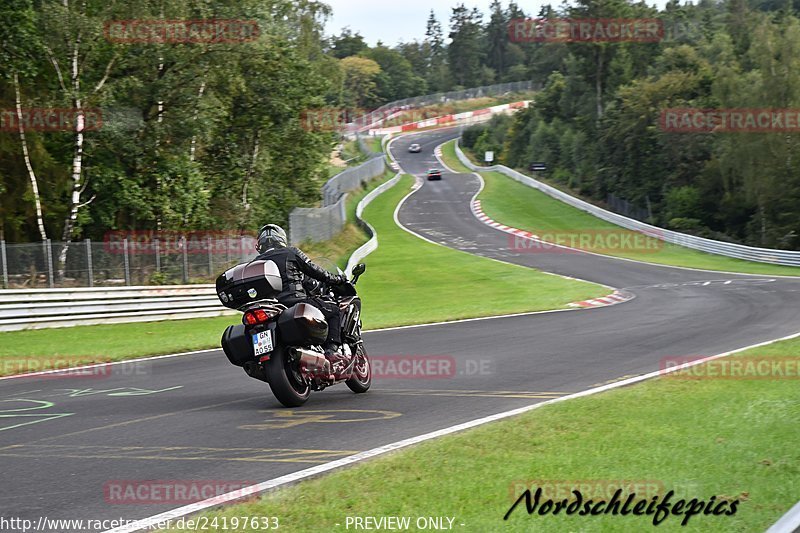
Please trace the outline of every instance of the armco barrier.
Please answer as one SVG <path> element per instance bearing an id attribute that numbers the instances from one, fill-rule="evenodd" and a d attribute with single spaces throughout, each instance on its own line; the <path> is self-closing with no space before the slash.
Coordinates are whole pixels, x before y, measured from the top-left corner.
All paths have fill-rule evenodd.
<path id="1" fill-rule="evenodd" d="M 179 285 L 175 286 L 153 286 L 106 288 L 82 288 L 5 290 L 0 293 L 0 331 L 62 327 L 79 325 L 133 322 L 220 316 L 235 313 L 221 305 L 216 295 L 214 285 Z"/>
<path id="2" fill-rule="evenodd" d="M 753 247 L 708 239 L 676 232 L 651 225 L 614 213 L 577 198 L 528 176 L 502 165 L 483 167 L 477 166 L 465 155 L 456 141 L 455 151 L 458 158 L 465 166 L 475 171 L 497 171 L 517 181 L 540 191 L 567 204 L 591 214 L 599 218 L 627 229 L 646 233 L 670 243 L 717 255 L 758 262 L 789 266 L 800 266 L 800 251 L 779 250 Z"/>
<path id="3" fill-rule="evenodd" d="M 354 266 L 361 262 L 364 258 L 377 249 L 378 245 L 378 237 L 376 232 L 370 224 L 362 219 L 363 211 L 369 203 L 371 203 L 376 197 L 395 185 L 399 180 L 402 174 L 398 174 L 369 193 L 358 203 L 356 210 L 356 216 L 358 223 L 364 227 L 371 237 L 369 241 L 354 251 L 349 260 L 345 272 L 349 274 Z"/>

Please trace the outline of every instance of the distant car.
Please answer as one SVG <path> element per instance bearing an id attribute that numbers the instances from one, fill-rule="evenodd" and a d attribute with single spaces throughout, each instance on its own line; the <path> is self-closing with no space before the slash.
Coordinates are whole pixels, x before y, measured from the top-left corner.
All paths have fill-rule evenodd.
<path id="1" fill-rule="evenodd" d="M 422 149 L 420 145 L 418 144 L 411 144 L 408 149 L 409 153 L 420 153 Z"/>
<path id="2" fill-rule="evenodd" d="M 427 173 L 427 180 L 431 181 L 434 180 L 441 180 L 442 178 L 442 174 L 441 170 L 437 169 L 430 169 Z"/>

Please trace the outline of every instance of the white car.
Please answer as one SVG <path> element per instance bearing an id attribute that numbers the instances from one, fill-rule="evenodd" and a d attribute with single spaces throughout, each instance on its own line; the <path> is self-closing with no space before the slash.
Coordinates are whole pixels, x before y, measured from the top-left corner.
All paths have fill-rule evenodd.
<path id="1" fill-rule="evenodd" d="M 422 149 L 420 145 L 418 144 L 411 144 L 408 149 L 409 153 L 420 153 Z"/>

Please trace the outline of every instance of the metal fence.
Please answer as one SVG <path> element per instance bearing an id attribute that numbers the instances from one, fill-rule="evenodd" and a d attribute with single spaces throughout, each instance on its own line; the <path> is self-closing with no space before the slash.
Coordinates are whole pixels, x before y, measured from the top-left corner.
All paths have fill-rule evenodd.
<path id="1" fill-rule="evenodd" d="M 648 209 L 641 208 L 624 199 L 617 196 L 612 193 L 608 193 L 606 202 L 608 205 L 611 211 L 640 221 L 644 221 L 649 220 L 652 216 Z"/>
<path id="2" fill-rule="evenodd" d="M 349 125 L 351 131 L 367 129 L 370 125 L 384 118 L 396 110 L 407 108 L 413 108 L 447 102 L 453 100 L 460 100 L 500 95 L 509 93 L 531 91 L 541 88 L 541 83 L 530 80 L 505 83 L 447 92 L 438 93 L 408 98 L 388 103 L 357 119 Z"/>
<path id="3" fill-rule="evenodd" d="M 487 170 L 499 172 L 565 203 L 609 222 L 630 230 L 642 232 L 670 243 L 709 253 L 745 260 L 789 266 L 800 266 L 800 251 L 782 250 L 759 248 L 713 240 L 671 231 L 644 223 L 606 210 L 575 197 L 505 166 L 501 165 L 482 167 L 476 166 L 462 151 L 456 142 L 456 154 L 463 164 L 473 170 Z"/>
<path id="4" fill-rule="evenodd" d="M 113 286 L 208 282 L 213 281 L 220 272 L 240 262 L 248 260 L 255 256 L 255 239 L 250 236 L 212 237 L 188 240 L 184 237 L 174 241 L 154 239 L 141 240 L 126 238 L 101 242 L 86 240 L 70 243 L 67 253 L 63 273 L 59 275 L 58 257 L 63 243 L 49 240 L 43 243 L 11 244 L 0 241 L 0 266 L 3 288 L 35 288 Z"/>
<path id="5" fill-rule="evenodd" d="M 385 165 L 383 158 L 375 157 L 360 165 L 346 170 L 334 176 L 328 180 L 322 188 L 323 200 L 323 207 L 331 206 L 337 203 L 343 194 L 359 187 L 363 184 L 376 177 L 381 175 L 384 171 Z"/>

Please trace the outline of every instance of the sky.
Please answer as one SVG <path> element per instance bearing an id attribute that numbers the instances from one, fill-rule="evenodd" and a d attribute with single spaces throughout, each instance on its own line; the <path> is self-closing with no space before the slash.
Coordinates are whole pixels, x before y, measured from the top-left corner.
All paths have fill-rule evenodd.
<path id="1" fill-rule="evenodd" d="M 423 40 L 429 11 L 433 8 L 447 38 L 449 20 L 452 8 L 462 2 L 469 8 L 476 7 L 484 14 L 484 22 L 488 21 L 489 7 L 492 0 L 322 0 L 333 8 L 333 15 L 326 25 L 326 34 L 331 35 L 339 34 L 344 26 L 349 26 L 353 32 L 360 33 L 371 46 L 379 40 L 390 47 L 401 41 L 409 42 L 415 39 Z M 542 5 L 550 4 L 556 6 L 561 4 L 561 0 L 517 0 L 518 5 L 530 16 L 535 16 Z M 648 4 L 664 5 L 667 0 L 647 0 Z M 500 0 L 504 7 L 508 5 L 508 0 Z"/>

